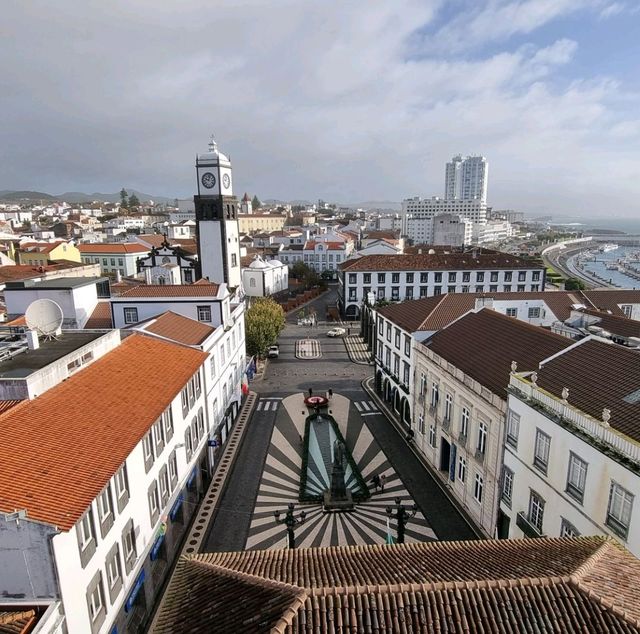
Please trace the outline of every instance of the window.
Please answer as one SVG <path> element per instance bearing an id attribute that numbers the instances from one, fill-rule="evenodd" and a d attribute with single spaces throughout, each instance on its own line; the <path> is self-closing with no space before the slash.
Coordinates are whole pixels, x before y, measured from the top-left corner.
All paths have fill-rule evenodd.
<path id="1" fill-rule="evenodd" d="M 538 494 L 531 490 L 529 505 L 528 520 L 537 530 L 542 535 L 545 502 Z"/>
<path id="2" fill-rule="evenodd" d="M 439 388 L 437 383 L 432 383 L 431 397 L 430 406 L 433 410 L 437 407 L 439 399 Z"/>
<path id="3" fill-rule="evenodd" d="M 378 322 L 378 331 L 379 335 L 383 335 L 384 333 L 384 322 L 380 319 Z"/>
<path id="4" fill-rule="evenodd" d="M 540 317 L 540 308 L 538 307 L 530 307 L 528 310 L 528 317 L 529 319 L 536 318 L 536 319 Z"/>
<path id="5" fill-rule="evenodd" d="M 477 272 L 476 275 L 476 282 L 479 283 L 484 282 L 484 272 Z"/>
<path id="6" fill-rule="evenodd" d="M 379 284 L 385 284 L 385 278 L 386 274 L 384 273 L 378 273 L 377 278 Z"/>
<path id="7" fill-rule="evenodd" d="M 448 275 L 448 282 L 450 283 L 454 283 L 456 282 L 457 274 L 456 272 L 449 272 Z"/>
<path id="8" fill-rule="evenodd" d="M 369 273 L 364 273 L 363 276 L 363 283 L 366 284 L 370 284 L 371 282 L 371 274 Z"/>
<path id="9" fill-rule="evenodd" d="M 512 286 L 509 284 L 505 284 L 503 287 L 503 292 L 511 292 L 512 290 Z"/>
<path id="10" fill-rule="evenodd" d="M 477 472 L 475 476 L 474 493 L 474 498 L 478 503 L 482 503 L 483 494 L 484 482 L 482 475 Z"/>
<path id="11" fill-rule="evenodd" d="M 461 413 L 460 430 L 460 435 L 466 437 L 468 433 L 468 429 L 470 416 L 470 410 L 466 407 L 462 407 Z"/>
<path id="12" fill-rule="evenodd" d="M 632 314 L 632 305 L 621 305 L 620 307 L 623 312 L 624 316 L 628 318 L 631 318 Z"/>
<path id="13" fill-rule="evenodd" d="M 566 492 L 573 498 L 582 503 L 585 490 L 587 472 L 588 464 L 574 453 L 570 451 L 569 458 L 569 462 L 566 489 Z"/>
<path id="14" fill-rule="evenodd" d="M 463 272 L 462 277 L 462 279 L 463 283 L 469 283 L 470 281 L 470 272 Z"/>
<path id="15" fill-rule="evenodd" d="M 490 285 L 489 290 L 489 292 L 494 293 L 494 292 L 498 292 L 498 286 L 496 285 Z"/>
<path id="16" fill-rule="evenodd" d="M 513 275 L 511 271 L 508 271 L 504 273 L 504 282 L 511 282 L 512 280 L 512 275 Z"/>
<path id="17" fill-rule="evenodd" d="M 453 408 L 453 397 L 447 393 L 445 397 L 445 404 L 444 419 L 449 422 L 452 418 Z"/>
<path id="18" fill-rule="evenodd" d="M 447 293 L 448 293 L 452 294 L 456 292 L 456 286 L 448 286 L 447 289 Z"/>
<path id="19" fill-rule="evenodd" d="M 517 318 L 518 310 L 517 308 L 507 308 L 506 311 L 506 315 L 509 317 Z"/>
<path id="20" fill-rule="evenodd" d="M 396 284 L 400 283 L 400 274 L 398 273 L 392 273 L 392 284 Z"/>
<path id="21" fill-rule="evenodd" d="M 424 286 L 421 286 L 419 289 L 419 295 L 421 298 L 426 297 L 427 297 L 428 293 L 428 287 Z"/>
<path id="22" fill-rule="evenodd" d="M 93 514 L 91 508 L 90 508 L 81 520 L 78 526 L 79 530 L 80 542 L 81 549 L 84 550 L 89 543 L 94 539 L 93 518 Z"/>
<path id="23" fill-rule="evenodd" d="M 534 454 L 534 465 L 546 475 L 549 460 L 550 444 L 551 439 L 549 435 L 546 434 L 539 429 L 537 429 L 536 434 Z"/>
<path id="24" fill-rule="evenodd" d="M 511 410 L 509 410 L 507 415 L 507 419 L 506 442 L 514 448 L 517 449 L 519 432 L 520 418 L 518 414 Z"/>
<path id="25" fill-rule="evenodd" d="M 524 292 L 525 290 L 525 286 L 524 284 L 520 284 L 518 285 L 517 286 L 517 292 Z"/>
<path id="26" fill-rule="evenodd" d="M 166 503 L 170 493 L 168 473 L 165 465 L 161 471 L 159 475 L 160 498 L 163 504 Z"/>
<path id="27" fill-rule="evenodd" d="M 413 287 L 408 287 L 404 290 L 406 290 L 406 299 L 408 300 L 412 300 L 413 298 Z"/>
<path id="28" fill-rule="evenodd" d="M 441 286 L 434 286 L 434 296 L 438 296 L 442 294 L 442 290 Z"/>
<path id="29" fill-rule="evenodd" d="M 400 294 L 399 287 L 392 287 L 391 290 L 391 299 L 394 301 L 398 301 L 400 298 Z"/>
<path id="30" fill-rule="evenodd" d="M 466 458 L 465 458 L 461 456 L 459 457 L 458 468 L 458 479 L 462 482 L 464 483 L 466 479 Z"/>
<path id="31" fill-rule="evenodd" d="M 522 271 L 518 273 L 518 281 L 520 282 L 524 282 L 526 279 L 526 272 Z"/>
<path id="32" fill-rule="evenodd" d="M 391 336 L 392 328 L 390 323 L 387 323 L 386 338 L 389 343 L 391 340 Z"/>
<path id="33" fill-rule="evenodd" d="M 156 455 L 159 456 L 163 450 L 165 442 L 164 439 L 164 433 L 162 415 L 153 425 L 153 434 L 155 439 Z"/>
<path id="34" fill-rule="evenodd" d="M 148 493 L 148 500 L 150 517 L 150 521 L 152 526 L 154 525 L 159 515 L 159 505 L 158 490 L 157 483 L 154 481 L 149 488 Z"/>
<path id="35" fill-rule="evenodd" d="M 424 434 L 424 415 L 420 412 L 418 419 L 418 429 L 419 433 Z"/>
<path id="36" fill-rule="evenodd" d="M 426 392 L 427 378 L 425 374 L 421 372 L 420 381 L 420 396 L 424 396 L 425 392 Z"/>
<path id="37" fill-rule="evenodd" d="M 397 327 L 394 330 L 394 335 L 395 347 L 400 350 L 400 345 L 401 338 L 400 331 Z"/>
<path id="38" fill-rule="evenodd" d="M 634 497 L 632 494 L 616 483 L 612 481 L 610 492 L 606 523 L 613 531 L 621 537 L 626 538 L 628 534 Z"/>
<path id="39" fill-rule="evenodd" d="M 128 524 L 123 531 L 122 539 L 124 560 L 126 565 L 127 573 L 131 569 L 132 565 L 136 558 L 136 548 L 134 531 L 133 526 L 133 520 L 129 520 Z"/>
<path id="40" fill-rule="evenodd" d="M 114 550 L 107 558 L 106 565 L 108 588 L 110 589 L 114 588 L 121 577 L 120 559 L 119 548 L 116 542 Z"/>
<path id="41" fill-rule="evenodd" d="M 563 518 L 561 520 L 560 537 L 576 537 L 580 536 L 580 532 L 570 522 Z"/>
<path id="42" fill-rule="evenodd" d="M 428 272 L 423 272 L 421 273 L 420 274 L 420 282 L 421 284 L 425 284 L 428 283 Z"/>
<path id="43" fill-rule="evenodd" d="M 118 258 L 118 266 L 124 266 L 124 262 L 123 258 Z"/>
<path id="44" fill-rule="evenodd" d="M 231 256 L 231 265 L 232 267 L 236 267 L 237 265 L 237 255 L 234 253 L 232 253 Z"/>
<path id="45" fill-rule="evenodd" d="M 408 386 L 409 385 L 410 375 L 410 367 L 408 363 L 407 362 L 403 362 L 403 381 L 404 385 Z"/>
<path id="46" fill-rule="evenodd" d="M 177 460 L 175 449 L 170 456 L 169 461 L 169 475 L 172 486 L 174 486 L 178 479 Z"/>
<path id="47" fill-rule="evenodd" d="M 486 443 L 488 428 L 486 422 L 480 420 L 478 428 L 477 450 L 477 454 L 484 455 L 486 451 Z"/>
<path id="48" fill-rule="evenodd" d="M 138 312 L 137 308 L 129 307 L 123 309 L 124 319 L 124 324 L 132 324 L 138 322 Z"/>
<path id="49" fill-rule="evenodd" d="M 173 426 L 173 420 L 171 407 L 169 407 L 163 414 L 162 416 L 164 424 L 164 428 L 165 436 L 167 442 L 172 438 L 174 429 Z"/>
<path id="50" fill-rule="evenodd" d="M 503 466 L 502 479 L 502 489 L 501 496 L 503 501 L 511 508 L 513 489 L 513 484 L 514 472 L 506 466 Z"/>
<path id="51" fill-rule="evenodd" d="M 533 282 L 537 282 L 540 281 L 540 271 L 533 271 L 532 274 L 532 280 Z"/>
<path id="52" fill-rule="evenodd" d="M 437 284 L 441 284 L 442 282 L 442 274 L 441 272 L 438 272 L 434 273 L 434 283 Z"/>
<path id="53" fill-rule="evenodd" d="M 226 361 L 225 353 L 224 344 L 221 344 L 220 347 L 220 352 L 221 364 L 223 367 Z"/>
<path id="54" fill-rule="evenodd" d="M 357 274 L 355 273 L 350 273 L 349 276 L 349 284 L 356 284 L 357 282 Z"/>
<path id="55" fill-rule="evenodd" d="M 115 481 L 116 499 L 120 500 L 119 499 L 128 494 L 128 487 L 126 465 L 125 463 L 118 471 L 115 476 Z"/>
<path id="56" fill-rule="evenodd" d="M 432 423 L 429 428 L 429 445 L 434 448 L 436 447 L 436 432 L 435 427 Z"/>
<path id="57" fill-rule="evenodd" d="M 406 273 L 406 283 L 409 284 L 413 284 L 414 280 L 414 273 Z"/>
<path id="58" fill-rule="evenodd" d="M 153 451 L 153 447 L 151 431 L 144 436 L 143 441 L 143 452 L 146 470 L 148 472 L 147 466 L 149 466 L 153 463 L 154 457 Z"/>
<path id="59" fill-rule="evenodd" d="M 99 519 L 101 523 L 104 523 L 107 518 L 112 514 L 112 506 L 109 486 L 107 486 L 100 494 L 98 498 L 98 505 Z"/>
<path id="60" fill-rule="evenodd" d="M 104 609 L 104 599 L 103 594 L 101 573 L 97 572 L 97 583 L 91 585 L 87 592 L 87 598 L 89 610 L 89 614 L 92 626 L 93 627 L 99 627 L 97 623 L 103 615 Z"/>
<path id="61" fill-rule="evenodd" d="M 193 445 L 191 433 L 191 430 L 188 426 L 185 431 L 185 447 L 187 463 L 189 461 L 192 455 L 193 451 Z"/>
<path id="62" fill-rule="evenodd" d="M 411 345 L 411 339 L 409 335 L 405 335 L 404 338 L 404 353 L 406 357 L 410 357 Z"/>
<path id="63" fill-rule="evenodd" d="M 494 282 L 492 283 L 498 282 L 499 273 L 496 271 L 494 271 L 490 273 L 490 282 Z"/>
<path id="64" fill-rule="evenodd" d="M 110 258 L 110 262 L 111 266 L 115 266 L 115 258 Z"/>
<path id="65" fill-rule="evenodd" d="M 484 286 L 480 285 L 476 285 L 475 288 L 475 292 L 478 293 L 483 293 L 484 291 Z"/>

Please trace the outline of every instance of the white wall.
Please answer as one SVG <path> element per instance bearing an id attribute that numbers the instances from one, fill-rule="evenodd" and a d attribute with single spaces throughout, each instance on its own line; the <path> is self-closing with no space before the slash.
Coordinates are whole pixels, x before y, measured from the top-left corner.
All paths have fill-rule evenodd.
<path id="1" fill-rule="evenodd" d="M 113 323 L 115 328 L 120 328 L 129 326 L 124 319 L 124 308 L 138 308 L 138 321 L 143 321 L 157 316 L 167 311 L 172 311 L 194 320 L 198 321 L 197 306 L 210 306 L 212 320 L 206 324 L 216 327 L 223 323 L 223 302 L 229 303 L 228 298 L 223 300 L 213 300 L 207 297 L 197 298 L 168 298 L 164 299 L 160 298 L 152 301 L 145 301 L 143 298 L 112 298 Z"/>

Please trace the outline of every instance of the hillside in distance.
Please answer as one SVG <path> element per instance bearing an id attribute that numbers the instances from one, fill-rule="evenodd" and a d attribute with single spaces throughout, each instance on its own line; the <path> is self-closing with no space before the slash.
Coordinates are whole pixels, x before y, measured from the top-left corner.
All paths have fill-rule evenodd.
<path id="1" fill-rule="evenodd" d="M 120 201 L 120 192 L 110 194 L 100 193 L 66 192 L 58 195 L 54 195 L 42 192 L 25 190 L 21 191 L 11 190 L 0 190 L 0 202 L 27 203 L 54 202 L 81 203 L 89 203 L 95 201 L 108 202 L 115 203 Z M 152 200 L 157 203 L 173 203 L 174 199 L 161 196 L 155 196 L 130 188 L 125 188 L 130 196 L 133 192 L 141 202 Z"/>

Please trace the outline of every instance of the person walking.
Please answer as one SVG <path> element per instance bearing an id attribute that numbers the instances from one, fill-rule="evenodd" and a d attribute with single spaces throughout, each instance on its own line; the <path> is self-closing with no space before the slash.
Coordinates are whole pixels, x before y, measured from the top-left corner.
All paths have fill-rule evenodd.
<path id="1" fill-rule="evenodd" d="M 380 476 L 379 478 L 378 474 L 374 474 L 374 475 L 371 480 L 371 481 L 374 485 L 376 492 L 380 486 Z"/>
<path id="2" fill-rule="evenodd" d="M 386 477 L 383 473 L 379 478 L 380 489 L 383 493 L 386 482 Z"/>

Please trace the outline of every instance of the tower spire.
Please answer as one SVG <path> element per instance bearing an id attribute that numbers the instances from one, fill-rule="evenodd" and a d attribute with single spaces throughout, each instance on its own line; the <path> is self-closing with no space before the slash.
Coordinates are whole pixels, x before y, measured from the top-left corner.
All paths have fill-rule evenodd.
<path id="1" fill-rule="evenodd" d="M 209 152 L 214 153 L 218 152 L 217 146 L 218 147 L 213 134 L 210 135 L 210 140 L 208 145 L 209 149 Z"/>

